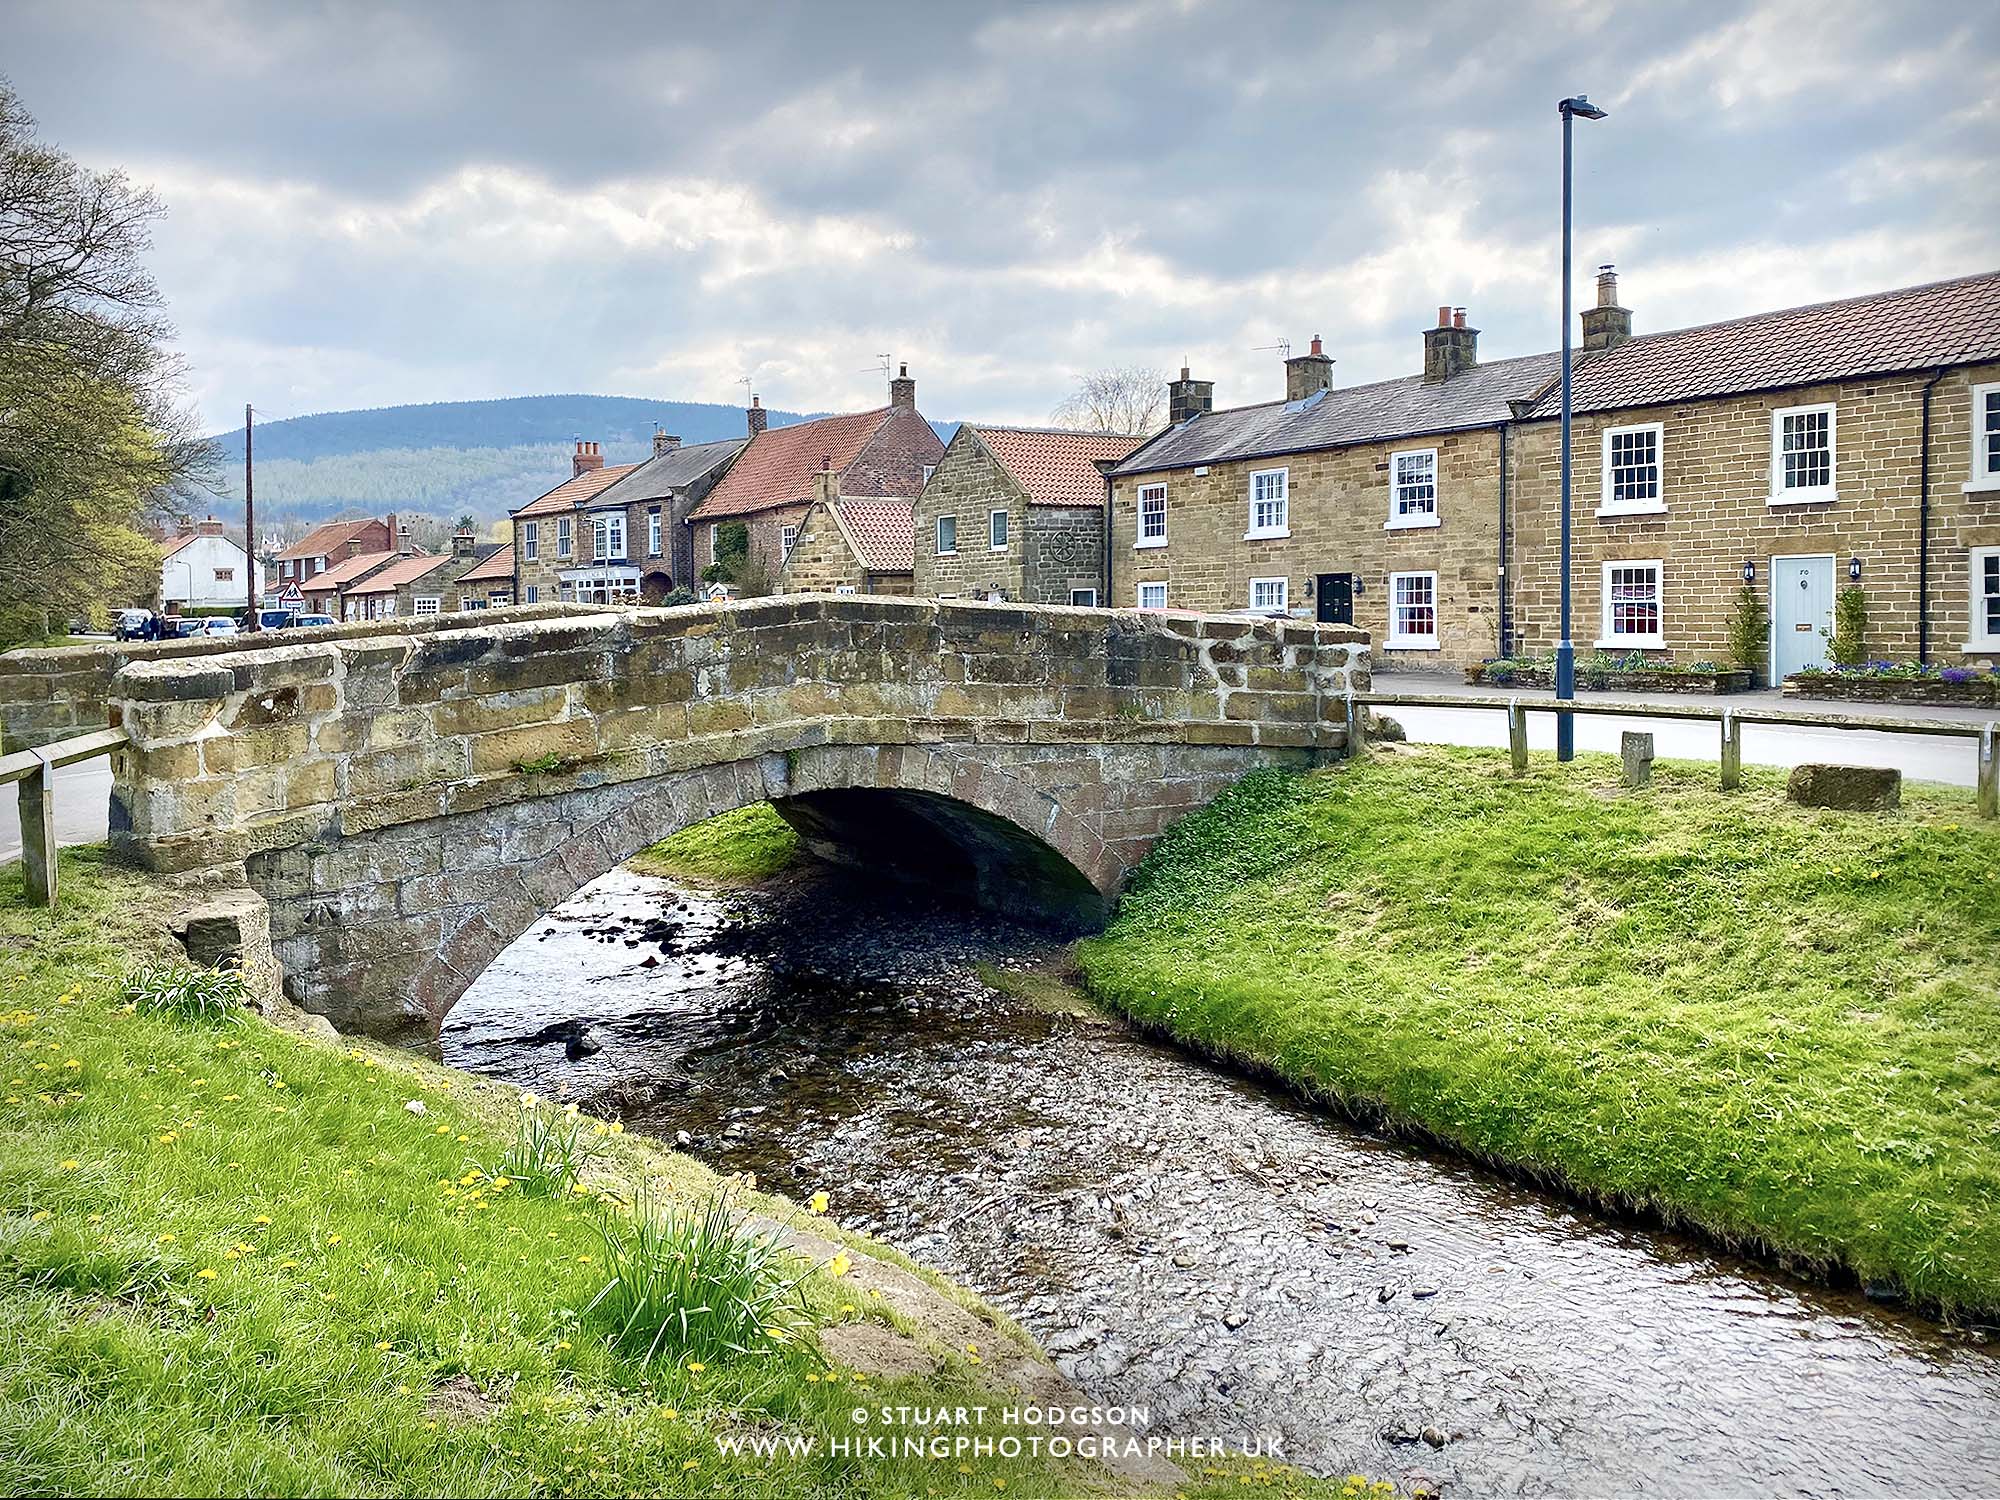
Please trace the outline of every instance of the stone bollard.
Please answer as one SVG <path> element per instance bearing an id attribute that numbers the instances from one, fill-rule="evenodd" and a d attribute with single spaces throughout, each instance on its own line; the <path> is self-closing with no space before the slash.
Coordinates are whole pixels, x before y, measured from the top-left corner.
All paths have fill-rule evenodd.
<path id="1" fill-rule="evenodd" d="M 1649 732 L 1625 731 L 1621 736 L 1622 781 L 1628 788 L 1638 788 L 1649 784 L 1655 754 L 1654 735 Z"/>
<path id="2" fill-rule="evenodd" d="M 1901 771 L 1889 768 L 1850 766 L 1819 763 L 1806 763 L 1794 767 L 1788 780 L 1787 797 L 1800 805 L 1862 811 L 1892 810 L 1900 806 Z"/>

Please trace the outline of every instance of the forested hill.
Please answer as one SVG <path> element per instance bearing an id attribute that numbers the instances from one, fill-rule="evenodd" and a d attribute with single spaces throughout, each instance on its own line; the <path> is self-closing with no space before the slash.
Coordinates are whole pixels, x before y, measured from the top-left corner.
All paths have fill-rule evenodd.
<path id="1" fill-rule="evenodd" d="M 744 435 L 746 422 L 740 406 L 573 394 L 411 405 L 326 413 L 258 423 L 255 442 L 259 529 L 386 510 L 451 518 L 468 511 L 488 524 L 569 476 L 575 439 L 598 441 L 607 465 L 634 461 L 649 454 L 656 425 L 692 443 Z M 242 465 L 241 429 L 214 436 L 222 456 L 220 489 L 232 499 L 240 496 Z M 803 420 L 802 414 L 773 410 L 769 421 L 775 426 Z"/>

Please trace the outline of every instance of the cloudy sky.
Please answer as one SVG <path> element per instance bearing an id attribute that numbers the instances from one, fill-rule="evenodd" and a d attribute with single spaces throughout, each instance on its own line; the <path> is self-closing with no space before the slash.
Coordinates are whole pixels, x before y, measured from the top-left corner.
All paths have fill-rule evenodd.
<path id="1" fill-rule="evenodd" d="M 746 374 L 773 407 L 837 410 L 881 401 L 880 355 L 909 361 L 929 416 L 1041 421 L 1082 371 L 1110 364 L 1192 365 L 1226 405 L 1283 394 L 1274 343 L 1324 334 L 1342 385 L 1411 372 L 1439 303 L 1466 304 L 1488 358 L 1552 347 L 1557 333 L 1558 97 L 1586 91 L 1611 117 L 1579 128 L 1577 267 L 1615 259 L 1641 332 L 1996 267 L 2000 255 L 2000 6 L 1829 0 L 1309 3 L 1143 0 L 1035 4 L 857 3 L 253 3 L 247 0 L 0 0 L 0 64 L 50 137 L 90 164 L 124 167 L 169 204 L 156 255 L 205 417 L 225 426 L 247 398 L 276 415 L 404 402 L 571 391 L 741 403 Z"/>

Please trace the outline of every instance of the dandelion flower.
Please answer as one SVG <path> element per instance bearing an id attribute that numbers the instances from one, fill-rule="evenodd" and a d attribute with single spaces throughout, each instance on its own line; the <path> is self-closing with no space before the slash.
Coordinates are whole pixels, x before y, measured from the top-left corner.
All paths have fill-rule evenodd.
<path id="1" fill-rule="evenodd" d="M 373 1347 L 378 1351 L 387 1351 L 391 1349 L 392 1345 L 390 1341 L 386 1340 L 377 1340 Z"/>
<path id="2" fill-rule="evenodd" d="M 198 1279 L 212 1280 L 217 1278 L 218 1272 L 212 1268 L 205 1267 L 196 1273 Z"/>
<path id="3" fill-rule="evenodd" d="M 814 1192 L 809 1201 L 809 1208 L 812 1213 L 817 1215 L 826 1213 L 829 1207 L 830 1199 L 828 1192 L 822 1189 Z"/>
<path id="4" fill-rule="evenodd" d="M 829 1264 L 829 1272 L 836 1278 L 845 1276 L 851 1268 L 852 1263 L 850 1258 L 843 1252 L 835 1255 Z"/>
<path id="5" fill-rule="evenodd" d="M 687 1370 L 691 1373 L 702 1373 L 705 1369 L 705 1365 L 700 1362 L 690 1362 L 687 1366 Z"/>
<path id="6" fill-rule="evenodd" d="M 65 1159 L 60 1164 L 61 1169 L 73 1171 L 79 1169 L 81 1164 L 77 1159 Z"/>

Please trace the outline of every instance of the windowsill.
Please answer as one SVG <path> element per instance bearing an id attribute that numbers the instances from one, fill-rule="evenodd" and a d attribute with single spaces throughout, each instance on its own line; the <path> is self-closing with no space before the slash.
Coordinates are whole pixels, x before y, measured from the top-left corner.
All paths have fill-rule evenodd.
<path id="1" fill-rule="evenodd" d="M 2000 474 L 1968 481 L 1960 487 L 1963 494 L 2000 494 Z"/>
<path id="2" fill-rule="evenodd" d="M 945 557 L 949 556 L 954 557 L 959 555 L 956 548 L 948 550 L 940 550 L 935 554 L 940 557 Z"/>
<path id="3" fill-rule="evenodd" d="M 1594 514 L 1600 519 L 1618 518 L 1632 516 L 1654 516 L 1667 514 L 1668 508 L 1664 502 L 1655 502 L 1650 504 L 1638 505 L 1600 506 Z"/>
<path id="4" fill-rule="evenodd" d="M 1638 637 L 1628 636 L 1622 637 L 1597 639 L 1593 644 L 1596 649 L 1666 649 L 1666 643 L 1663 636 L 1648 636 Z"/>
<path id="5" fill-rule="evenodd" d="M 1386 531 L 1435 528 L 1441 526 L 1441 518 L 1435 514 L 1410 517 L 1393 518 L 1383 524 Z"/>
<path id="6" fill-rule="evenodd" d="M 1384 650 L 1439 650 L 1438 638 L 1434 636 L 1399 637 L 1392 635 L 1386 639 Z"/>
<path id="7" fill-rule="evenodd" d="M 1982 640 L 1969 640 L 1959 648 L 1963 654 L 2000 655 L 2000 637 L 1993 637 Z"/>
<path id="8" fill-rule="evenodd" d="M 1159 538 L 1135 540 L 1133 546 L 1134 550 L 1143 550 L 1163 548 L 1168 545 L 1168 539 L 1164 537 Z"/>
<path id="9" fill-rule="evenodd" d="M 1291 534 L 1288 526 L 1281 528 L 1254 529 L 1244 532 L 1243 540 L 1282 539 L 1289 538 Z"/>
<path id="10" fill-rule="evenodd" d="M 1808 491 L 1779 491 L 1771 493 L 1767 498 L 1767 507 L 1778 508 L 1831 504 L 1837 497 L 1832 487 Z"/>
<path id="11" fill-rule="evenodd" d="M 1005 553 L 1008 549 L 1006 545 L 1002 544 L 997 546 L 990 546 L 989 551 L 993 553 Z"/>

